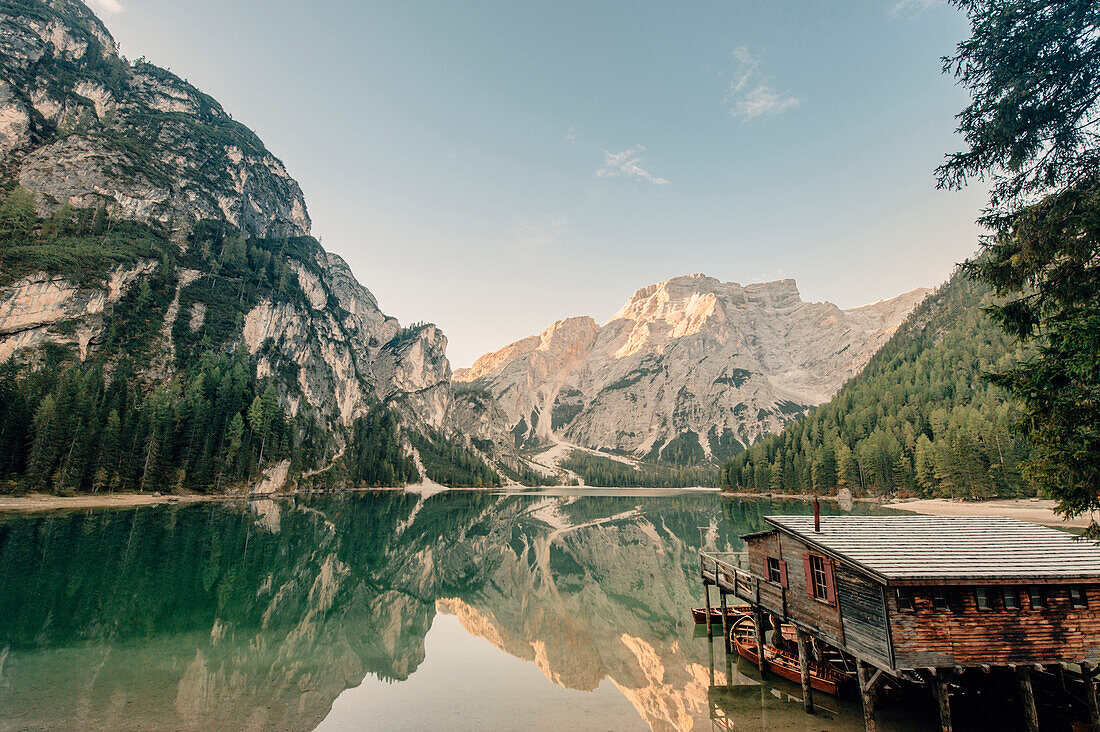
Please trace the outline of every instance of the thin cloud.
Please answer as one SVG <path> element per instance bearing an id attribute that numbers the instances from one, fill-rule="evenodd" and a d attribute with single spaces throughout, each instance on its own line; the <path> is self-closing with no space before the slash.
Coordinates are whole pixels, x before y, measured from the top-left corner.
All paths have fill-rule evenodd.
<path id="1" fill-rule="evenodd" d="M 105 15 L 113 15 L 121 12 L 125 9 L 118 0 L 88 0 L 88 5 L 94 10 Z"/>
<path id="2" fill-rule="evenodd" d="M 601 178 L 623 177 L 640 179 L 655 185 L 666 185 L 670 182 L 664 178 L 650 172 L 642 167 L 643 160 L 639 154 L 645 150 L 644 146 L 639 145 L 624 151 L 614 153 L 604 150 L 604 164 L 596 171 L 595 176 Z"/>
<path id="3" fill-rule="evenodd" d="M 917 17 L 927 10 L 943 4 L 943 0 L 898 0 L 891 10 L 891 15 L 895 17 L 904 17 L 910 19 Z"/>
<path id="4" fill-rule="evenodd" d="M 521 222 L 511 236 L 510 244 L 513 251 L 522 258 L 535 258 L 544 256 L 558 249 L 561 243 L 561 238 L 569 229 L 569 220 L 562 216 L 552 216 Z"/>
<path id="5" fill-rule="evenodd" d="M 570 144 L 575 144 L 576 140 L 576 134 L 575 127 L 571 124 L 568 129 L 565 137 L 565 141 Z"/>
<path id="6" fill-rule="evenodd" d="M 747 122 L 760 118 L 772 118 L 799 105 L 800 100 L 792 94 L 776 89 L 772 80 L 759 72 L 760 59 L 752 54 L 745 46 L 741 46 L 732 51 L 732 57 L 738 63 L 725 100 L 730 106 L 731 115 L 743 121 Z"/>

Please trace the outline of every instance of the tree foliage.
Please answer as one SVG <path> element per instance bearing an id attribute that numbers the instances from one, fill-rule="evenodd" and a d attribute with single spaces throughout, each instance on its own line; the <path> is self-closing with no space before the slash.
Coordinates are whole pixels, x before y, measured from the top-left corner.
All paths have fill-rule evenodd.
<path id="1" fill-rule="evenodd" d="M 34 272 L 54 273 L 88 288 L 106 287 L 116 265 L 124 265 L 139 278 L 120 299 L 103 310 L 104 330 L 82 354 L 72 347 L 48 344 L 39 353 L 14 355 L 0 366 L 0 490 L 85 491 L 220 491 L 257 479 L 266 464 L 289 458 L 291 479 L 324 464 L 338 436 L 353 442 L 340 469 L 326 472 L 359 485 L 399 484 L 418 477 L 391 412 L 380 405 L 350 427 L 349 435 L 323 435 L 310 413 L 290 417 L 278 390 L 295 384 L 294 364 L 280 360 L 278 353 L 251 354 L 238 345 L 244 316 L 263 296 L 275 300 L 306 299 L 286 259 L 289 252 L 309 266 L 308 239 L 245 239 L 226 225 L 204 223 L 195 227 L 185 251 L 146 224 L 109 219 L 102 207 L 87 209 L 65 206 L 44 219 L 35 214 L 33 196 L 17 186 L 0 206 L 0 283 Z M 164 338 L 165 320 L 178 288 L 180 314 L 201 302 L 206 307 L 201 324 L 178 316 L 171 335 L 176 361 L 171 364 Z M 179 266 L 200 270 L 204 276 L 179 289 Z M 257 357 L 265 354 L 275 373 L 261 381 L 256 374 Z M 52 327 L 73 333 L 83 319 L 79 316 Z"/>
<path id="2" fill-rule="evenodd" d="M 959 116 L 959 129 L 970 149 L 949 156 L 938 172 L 941 186 L 958 187 L 976 175 L 992 180 L 990 204 L 980 221 L 994 233 L 984 239 L 981 253 L 965 265 L 969 275 L 988 284 L 1006 299 L 989 310 L 1008 333 L 1037 345 L 1034 357 L 1002 370 L 993 378 L 1025 405 L 1019 427 L 1036 448 L 1026 471 L 1039 487 L 1057 500 L 1060 512 L 1072 516 L 1100 508 L 1100 5 L 1093 0 L 953 0 L 970 18 L 973 33 L 944 64 L 972 93 L 972 102 Z"/>
<path id="3" fill-rule="evenodd" d="M 902 493 L 973 498 L 1034 493 L 1020 473 L 1020 464 L 1029 454 L 1029 446 L 1012 431 L 1020 413 L 1001 388 L 983 378 L 988 369 L 1003 368 L 1021 356 L 1012 339 L 994 326 L 982 309 L 993 302 L 988 288 L 958 274 L 923 302 L 859 374 L 841 389 L 834 399 L 725 462 L 723 482 L 731 488 L 754 492 L 831 494 L 844 487 L 854 493 Z"/>

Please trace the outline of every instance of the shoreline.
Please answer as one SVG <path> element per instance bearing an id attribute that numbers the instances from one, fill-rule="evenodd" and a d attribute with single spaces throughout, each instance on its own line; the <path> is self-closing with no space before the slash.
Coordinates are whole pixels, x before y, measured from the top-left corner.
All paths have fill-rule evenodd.
<path id="1" fill-rule="evenodd" d="M 0 515 L 11 513 L 33 513 L 69 510 L 121 509 L 170 504 L 186 504 L 204 502 L 248 502 L 256 500 L 284 499 L 314 495 L 335 495 L 394 490 L 421 493 L 424 487 L 418 484 L 406 486 L 348 488 L 337 491 L 310 490 L 212 494 L 120 493 L 82 494 L 67 496 L 39 493 L 0 496 Z M 943 499 L 901 499 L 887 500 L 871 497 L 831 496 L 816 496 L 822 502 L 847 504 L 866 503 L 915 514 L 935 516 L 1002 516 L 1058 528 L 1083 529 L 1100 520 L 1098 514 L 1081 516 L 1066 520 L 1054 512 L 1055 501 L 1047 499 L 995 499 L 983 501 L 967 501 Z M 633 488 L 596 488 L 593 493 L 611 495 L 638 495 L 639 491 L 654 495 L 685 490 L 702 493 L 715 492 L 723 498 L 812 501 L 816 497 L 811 494 L 763 494 L 743 492 L 721 492 L 713 488 L 661 489 Z M 446 491 L 481 490 L 494 493 L 568 493 L 572 490 L 594 490 L 589 486 L 544 486 L 524 489 L 445 488 Z"/>
<path id="2" fill-rule="evenodd" d="M 39 493 L 0 496 L 0 513 L 28 513 L 59 510 L 66 510 L 124 508 L 159 505 L 171 503 L 193 503 L 214 500 L 232 500 L 248 497 L 229 494 L 208 495 L 198 494 L 126 493 L 79 494 L 67 496 Z"/>
<path id="3" fill-rule="evenodd" d="M 1030 499 L 995 499 L 983 501 L 965 501 L 941 499 L 920 499 L 898 500 L 882 503 L 884 507 L 923 515 L 942 516 L 998 516 L 1012 518 L 1032 523 L 1058 528 L 1083 529 L 1100 520 L 1100 516 L 1094 514 L 1077 516 L 1071 519 L 1065 519 L 1054 511 L 1055 501 L 1048 499 L 1032 498 Z"/>

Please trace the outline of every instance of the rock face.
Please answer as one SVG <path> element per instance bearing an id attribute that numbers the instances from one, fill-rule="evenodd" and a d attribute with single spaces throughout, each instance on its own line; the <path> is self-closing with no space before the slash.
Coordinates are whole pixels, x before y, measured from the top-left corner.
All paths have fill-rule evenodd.
<path id="1" fill-rule="evenodd" d="M 104 209 L 111 219 L 140 221 L 166 237 L 166 256 L 118 264 L 104 273 L 82 272 L 80 279 L 41 271 L 19 279 L 0 270 L 0 359 L 36 360 L 39 348 L 48 342 L 76 346 L 81 359 L 95 351 L 126 293 L 156 270 L 176 291 L 157 328 L 160 352 L 142 381 L 150 386 L 173 378 L 181 333 L 201 342 L 212 315 L 240 306 L 238 330 L 206 347 L 231 352 L 243 346 L 254 357 L 259 378 L 273 378 L 285 408 L 292 414 L 313 414 L 327 439 L 379 402 L 396 409 L 409 427 L 442 430 L 451 407 L 450 366 L 445 355 L 446 337 L 432 324 L 405 328 L 382 312 L 374 296 L 358 282 L 345 262 L 309 237 L 310 221 L 300 187 L 250 129 L 236 122 L 214 100 L 171 73 L 143 61 L 133 64 L 119 57 L 114 39 L 86 6 L 73 0 L 0 3 L 0 200 L 17 184 L 33 194 L 38 216 L 45 217 L 65 205 Z M 217 278 L 221 260 L 187 251 L 198 223 L 239 232 L 244 239 L 267 241 L 265 259 L 257 265 L 242 252 L 239 258 L 254 268 L 270 267 L 272 257 L 287 271 L 287 285 L 249 301 L 236 284 Z M 330 454 L 341 448 L 335 438 Z"/>
<path id="2" fill-rule="evenodd" d="M 513 425 L 517 440 L 530 443 L 567 441 L 581 446 L 677 461 L 691 458 L 720 460 L 830 397 L 858 371 L 929 291 L 918 289 L 889 300 L 846 311 L 830 303 L 805 303 L 791 279 L 743 286 L 695 274 L 640 288 L 603 327 L 587 316 L 558 321 L 539 336 L 529 337 L 479 358 L 471 368 L 457 372 L 454 380 L 485 388 L 496 398 Z"/>
<path id="3" fill-rule="evenodd" d="M 3 174 L 36 193 L 41 214 L 67 203 L 83 206 L 106 205 L 113 216 L 159 222 L 177 231 L 200 219 L 221 219 L 254 236 L 308 235 L 311 224 L 299 186 L 250 129 L 234 121 L 216 101 L 168 71 L 140 61 L 132 66 L 118 56 L 117 46 L 103 25 L 83 4 L 72 0 L 0 6 L 0 153 Z"/>

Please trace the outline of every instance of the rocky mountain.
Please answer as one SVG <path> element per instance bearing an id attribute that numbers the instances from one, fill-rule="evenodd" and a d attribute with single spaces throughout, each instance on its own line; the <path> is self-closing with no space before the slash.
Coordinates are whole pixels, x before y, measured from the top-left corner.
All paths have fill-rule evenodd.
<path id="1" fill-rule="evenodd" d="M 679 277 L 640 289 L 602 327 L 588 316 L 557 321 L 545 331 L 478 358 L 471 368 L 457 371 L 454 380 L 489 391 L 511 421 L 516 442 L 532 447 L 561 443 L 675 463 L 720 461 L 828 399 L 865 364 L 929 290 L 919 289 L 859 308 L 844 311 L 830 303 L 809 303 L 802 301 L 793 279 L 742 286 L 697 274 Z"/>
<path id="2" fill-rule="evenodd" d="M 284 460 L 281 475 L 313 472 L 345 453 L 348 431 L 375 409 L 393 410 L 401 425 L 434 442 L 464 438 L 456 426 L 484 419 L 478 403 L 452 398 L 445 336 L 430 323 L 402 328 L 355 278 L 345 262 L 309 236 L 310 221 L 300 187 L 251 130 L 234 120 L 217 102 L 172 73 L 144 61 L 125 61 L 104 25 L 78 0 L 0 1 L 0 202 L 0 316 L 0 361 L 11 359 L 21 369 L 8 387 L 14 396 L 0 417 L 24 426 L 17 437 L 39 447 L 10 461 L 11 475 L 30 471 L 33 460 L 43 461 L 39 482 L 90 488 L 103 445 L 99 439 L 112 408 L 120 415 L 123 446 L 132 438 L 129 454 L 165 463 L 154 475 L 170 482 L 177 473 L 217 473 L 217 456 L 239 441 L 251 464 Z M 65 386 L 32 379 L 30 373 L 60 352 L 66 375 L 96 370 L 107 394 L 124 364 L 136 371 L 143 395 L 160 389 L 171 403 L 186 400 L 180 389 L 191 383 L 196 400 L 188 410 L 173 409 L 165 426 L 150 426 L 139 405 L 88 400 L 103 411 L 85 424 L 67 423 L 45 436 L 29 427 L 47 396 L 59 403 Z M 345 474 L 369 481 L 410 477 L 399 448 L 387 444 L 384 458 L 365 457 Z M 233 399 L 218 399 L 211 386 L 226 372 L 209 360 L 234 354 L 242 358 L 249 384 L 236 379 Z M 194 443 L 181 458 L 180 431 L 202 434 L 214 430 L 208 468 L 194 462 Z M 53 442 L 86 441 L 86 465 L 67 468 Z M 248 405 L 270 388 L 274 394 L 249 418 Z M 145 424 L 126 437 L 128 417 Z M 280 425 L 273 446 L 266 440 L 272 424 Z M 235 475 L 256 474 L 238 465 Z"/>
<path id="3" fill-rule="evenodd" d="M 803 418 L 727 461 L 723 468 L 723 483 L 735 489 L 765 492 L 833 493 L 844 488 L 854 493 L 935 495 L 970 499 L 1034 494 L 1022 466 L 1031 458 L 1032 446 L 1015 430 L 1020 408 L 1002 388 L 990 382 L 985 375 L 1003 371 L 1031 356 L 1030 350 L 999 328 L 986 311 L 999 301 L 986 285 L 971 281 L 960 270 L 916 308 L 860 373 L 833 398 Z"/>

